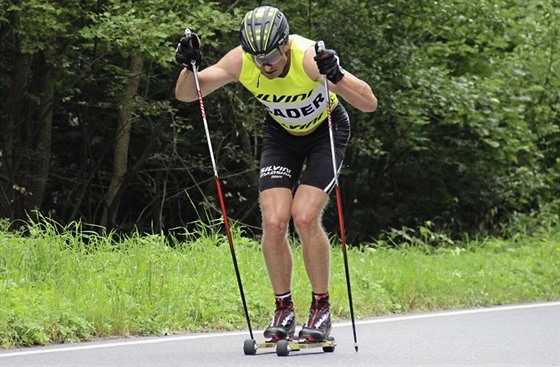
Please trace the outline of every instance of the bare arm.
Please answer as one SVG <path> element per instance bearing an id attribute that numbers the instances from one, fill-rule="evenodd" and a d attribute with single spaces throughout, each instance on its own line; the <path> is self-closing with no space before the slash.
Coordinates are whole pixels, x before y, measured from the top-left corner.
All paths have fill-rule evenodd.
<path id="1" fill-rule="evenodd" d="M 243 57 L 241 47 L 237 47 L 230 51 L 220 59 L 217 63 L 210 66 L 198 73 L 199 80 L 202 96 L 206 96 L 223 86 L 231 82 L 237 81 L 240 75 Z M 175 90 L 175 96 L 178 100 L 186 102 L 196 101 L 198 98 L 195 84 L 192 72 L 185 68 L 181 72 L 177 80 Z"/>
<path id="2" fill-rule="evenodd" d="M 363 112 L 374 112 L 377 108 L 377 100 L 371 88 L 367 83 L 345 70 L 345 73 L 343 78 L 335 84 L 328 82 L 330 90 L 340 96 L 346 101 L 354 107 Z M 304 59 L 304 68 L 309 76 L 314 80 L 324 83 L 324 76 L 320 74 L 315 59 L 314 61 L 315 52 L 314 47 L 310 47 L 306 52 Z"/>
<path id="3" fill-rule="evenodd" d="M 372 91 L 371 87 L 365 82 L 347 71 L 345 71 L 344 77 L 336 84 L 329 82 L 329 88 L 335 93 L 343 98 L 353 106 L 363 112 L 374 112 L 377 108 L 377 99 Z"/>

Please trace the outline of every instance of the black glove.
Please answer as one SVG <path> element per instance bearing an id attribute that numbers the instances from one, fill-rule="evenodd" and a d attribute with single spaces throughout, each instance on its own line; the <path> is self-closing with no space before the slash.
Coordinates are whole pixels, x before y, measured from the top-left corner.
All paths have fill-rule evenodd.
<path id="1" fill-rule="evenodd" d="M 338 55 L 334 50 L 330 49 L 325 49 L 323 41 L 320 41 L 315 44 L 315 49 L 316 55 L 314 59 L 317 63 L 318 68 L 321 74 L 326 75 L 328 80 L 335 84 L 343 78 L 344 74 L 344 70 L 340 65 Z"/>
<path id="2" fill-rule="evenodd" d="M 194 60 L 198 68 L 200 64 L 202 56 L 200 48 L 200 39 L 198 35 L 194 32 L 186 31 L 185 36 L 181 38 L 177 46 L 175 56 L 176 62 L 184 66 L 188 69 L 192 71 L 193 70 L 192 61 Z"/>

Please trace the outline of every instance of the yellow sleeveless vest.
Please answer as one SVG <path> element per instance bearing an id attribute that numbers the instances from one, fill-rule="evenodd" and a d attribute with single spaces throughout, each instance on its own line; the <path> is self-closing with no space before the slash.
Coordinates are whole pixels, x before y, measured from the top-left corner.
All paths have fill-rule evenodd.
<path id="1" fill-rule="evenodd" d="M 290 48 L 290 70 L 286 76 L 270 79 L 264 77 L 254 63 L 250 54 L 244 53 L 242 69 L 239 79 L 240 83 L 256 97 L 267 109 L 270 115 L 285 129 L 289 132 L 305 132 L 313 129 L 326 119 L 327 115 L 324 85 L 310 79 L 303 67 L 303 57 L 306 50 L 314 45 L 314 41 L 292 34 Z M 338 101 L 336 94 L 330 91 L 330 104 L 333 110 Z"/>

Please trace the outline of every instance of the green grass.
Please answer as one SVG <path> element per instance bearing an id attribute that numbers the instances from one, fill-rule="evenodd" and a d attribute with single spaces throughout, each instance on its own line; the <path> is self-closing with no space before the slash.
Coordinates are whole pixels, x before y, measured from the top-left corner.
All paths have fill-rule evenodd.
<path id="1" fill-rule="evenodd" d="M 214 228 L 202 224 L 182 242 L 160 235 L 133 235 L 121 240 L 111 233 L 101 235 L 85 231 L 78 222 L 63 228 L 47 221 L 27 225 L 25 233 L 11 232 L 0 226 L 0 341 L 2 348 L 83 340 L 121 335 L 159 335 L 189 331 L 232 330 L 245 329 L 246 325 L 227 239 Z M 541 234 L 530 236 L 519 235 L 510 240 L 488 239 L 459 244 L 446 244 L 441 248 L 414 243 L 388 247 L 378 244 L 348 249 L 356 318 L 399 312 L 485 306 L 522 302 L 560 300 L 560 227 Z M 233 227 L 235 248 L 253 327 L 260 330 L 268 324 L 274 304 L 259 244 L 243 236 L 238 228 Z M 331 300 L 334 319 L 349 319 L 349 312 L 341 248 L 334 244 L 332 254 Z M 310 290 L 303 266 L 300 248 L 294 243 L 294 300 L 301 323 L 306 315 L 310 299 Z"/>

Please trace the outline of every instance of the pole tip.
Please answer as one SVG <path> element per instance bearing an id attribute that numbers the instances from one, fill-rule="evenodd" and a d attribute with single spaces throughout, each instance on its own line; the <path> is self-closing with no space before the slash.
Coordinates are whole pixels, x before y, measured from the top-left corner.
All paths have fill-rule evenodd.
<path id="1" fill-rule="evenodd" d="M 356 343 L 355 342 L 354 347 L 357 354 L 358 351 L 358 344 Z"/>

